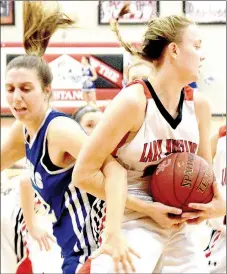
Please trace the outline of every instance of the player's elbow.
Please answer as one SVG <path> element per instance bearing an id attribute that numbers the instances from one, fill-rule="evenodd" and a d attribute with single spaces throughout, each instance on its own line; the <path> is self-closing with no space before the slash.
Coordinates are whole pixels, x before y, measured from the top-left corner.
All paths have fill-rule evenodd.
<path id="1" fill-rule="evenodd" d="M 88 179 L 89 175 L 87 171 L 82 168 L 75 166 L 72 175 L 72 181 L 75 187 L 76 187 L 83 190 L 87 191 L 87 190 L 89 186 L 89 181 Z"/>

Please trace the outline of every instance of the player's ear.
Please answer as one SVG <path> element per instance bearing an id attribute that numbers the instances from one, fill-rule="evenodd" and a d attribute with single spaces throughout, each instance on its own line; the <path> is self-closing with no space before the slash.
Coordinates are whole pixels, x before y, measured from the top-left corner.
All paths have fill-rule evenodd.
<path id="1" fill-rule="evenodd" d="M 44 90 L 44 91 L 46 95 L 47 100 L 49 100 L 51 96 L 52 92 L 52 90 L 51 85 L 49 85 L 45 87 Z"/>

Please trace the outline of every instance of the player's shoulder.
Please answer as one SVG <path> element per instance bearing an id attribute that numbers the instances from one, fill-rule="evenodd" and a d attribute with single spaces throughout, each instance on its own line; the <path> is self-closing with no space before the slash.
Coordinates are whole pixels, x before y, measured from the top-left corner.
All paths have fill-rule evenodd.
<path id="1" fill-rule="evenodd" d="M 82 131 L 81 126 L 73 119 L 69 117 L 65 116 L 57 116 L 59 117 L 55 117 L 50 123 L 48 129 L 48 141 L 51 137 L 52 140 L 57 140 L 60 138 L 62 138 L 69 133 L 74 134 L 75 132 Z"/>
<path id="2" fill-rule="evenodd" d="M 146 90 L 146 85 L 143 80 L 134 80 L 128 84 L 120 93 L 122 100 L 126 100 L 126 103 L 129 105 L 133 105 L 138 106 L 138 103 L 145 100 L 146 98 L 145 92 Z"/>
<path id="3" fill-rule="evenodd" d="M 24 140 L 24 126 L 20 121 L 16 120 L 12 125 L 11 129 L 11 133 L 10 138 L 11 140 L 14 139 L 18 142 L 20 142 Z"/>
<path id="4" fill-rule="evenodd" d="M 206 95 L 201 92 L 197 91 L 195 92 L 194 90 L 193 95 L 193 96 L 195 104 L 200 106 L 203 105 L 207 106 L 209 105 L 210 107 L 210 103 Z"/>
<path id="5" fill-rule="evenodd" d="M 200 113 L 205 115 L 209 115 L 210 117 L 211 113 L 211 105 L 208 99 L 205 95 L 200 92 L 194 92 L 194 104 L 196 113 L 200 114 Z"/>

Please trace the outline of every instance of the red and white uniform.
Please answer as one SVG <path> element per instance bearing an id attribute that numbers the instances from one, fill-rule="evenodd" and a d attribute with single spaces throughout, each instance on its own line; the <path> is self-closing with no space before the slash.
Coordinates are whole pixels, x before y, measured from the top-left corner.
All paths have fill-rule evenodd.
<path id="1" fill-rule="evenodd" d="M 52 250 L 48 252 L 39 250 L 38 244 L 32 239 L 27 230 L 20 203 L 20 176 L 17 176 L 10 180 L 6 177 L 4 172 L 2 173 L 1 188 L 1 269 L 2 273 L 30 274 L 35 273 L 60 273 L 62 260 L 59 248 L 58 248 L 57 244 L 52 244 Z M 34 208 L 39 225 L 50 233 L 52 233 L 51 222 L 46 213 L 44 206 L 36 195 L 35 202 L 35 206 Z M 50 264 L 49 261 L 55 261 L 55 264 Z"/>
<path id="2" fill-rule="evenodd" d="M 132 138 L 129 133 L 123 138 L 113 153 L 118 162 L 127 169 L 128 175 L 128 189 L 130 193 L 146 201 L 152 201 L 148 189 L 149 180 L 145 170 L 150 166 L 155 166 L 164 158 L 169 154 L 179 152 L 186 152 L 196 153 L 199 145 L 199 131 L 194 107 L 193 90 L 188 87 L 182 90 L 178 108 L 178 114 L 175 119 L 170 115 L 161 103 L 151 85 L 146 81 L 136 80 L 129 84 L 139 83 L 143 85 L 147 100 L 146 112 L 143 124 L 137 134 Z M 126 210 L 123 228 L 129 245 L 141 255 L 141 259 L 134 258 L 134 263 L 137 273 L 176 273 L 209 273 L 204 256 L 193 236 L 194 232 L 191 226 L 186 226 L 181 229 L 164 229 L 158 226 L 152 219 L 133 211 Z M 92 262 L 91 269 L 91 273 L 114 273 L 112 258 L 106 255 L 102 255 Z"/>
<path id="3" fill-rule="evenodd" d="M 210 273 L 226 273 L 226 226 L 224 222 L 223 218 L 213 219 L 209 220 L 209 223 L 213 229 L 209 245 L 205 252 L 206 257 L 208 260 L 208 264 L 210 268 Z M 222 194 L 224 199 L 226 200 L 226 125 L 219 128 L 219 133 L 217 145 L 216 152 L 214 159 L 213 167 L 216 178 L 216 182 L 217 182 Z"/>

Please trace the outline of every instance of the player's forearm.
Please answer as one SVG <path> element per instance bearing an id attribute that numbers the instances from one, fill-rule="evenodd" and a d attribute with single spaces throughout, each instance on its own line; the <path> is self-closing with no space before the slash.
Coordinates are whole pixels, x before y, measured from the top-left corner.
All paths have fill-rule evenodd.
<path id="1" fill-rule="evenodd" d="M 75 169 L 73 175 L 72 179 L 75 186 L 98 198 L 103 200 L 106 201 L 105 184 L 105 180 L 106 173 L 104 176 L 105 170 L 102 171 L 98 170 L 89 176 L 85 169 L 85 172 L 86 176 L 84 176 L 81 174 L 76 174 L 76 170 Z M 145 213 L 146 211 L 147 203 L 139 199 L 132 195 L 128 194 L 127 193 L 126 200 L 126 206 L 127 208 L 140 213 L 147 214 Z M 113 177 L 114 182 L 118 183 L 122 183 L 116 173 L 113 172 Z M 117 193 L 115 189 L 113 193 Z M 80 176 L 82 175 L 82 179 Z M 116 201 L 115 199 L 115 203 L 116 205 Z"/>
<path id="2" fill-rule="evenodd" d="M 21 206 L 23 214 L 28 231 L 31 231 L 33 228 L 35 219 L 34 204 L 34 191 L 31 184 L 30 179 L 29 177 L 23 177 L 20 182 L 20 196 Z"/>
<path id="3" fill-rule="evenodd" d="M 106 233 L 110 234 L 118 232 L 121 230 L 123 219 L 125 209 L 127 193 L 127 173 L 125 169 L 117 162 L 113 158 L 108 158 L 104 166 L 103 170 L 105 190 L 106 202 Z"/>

